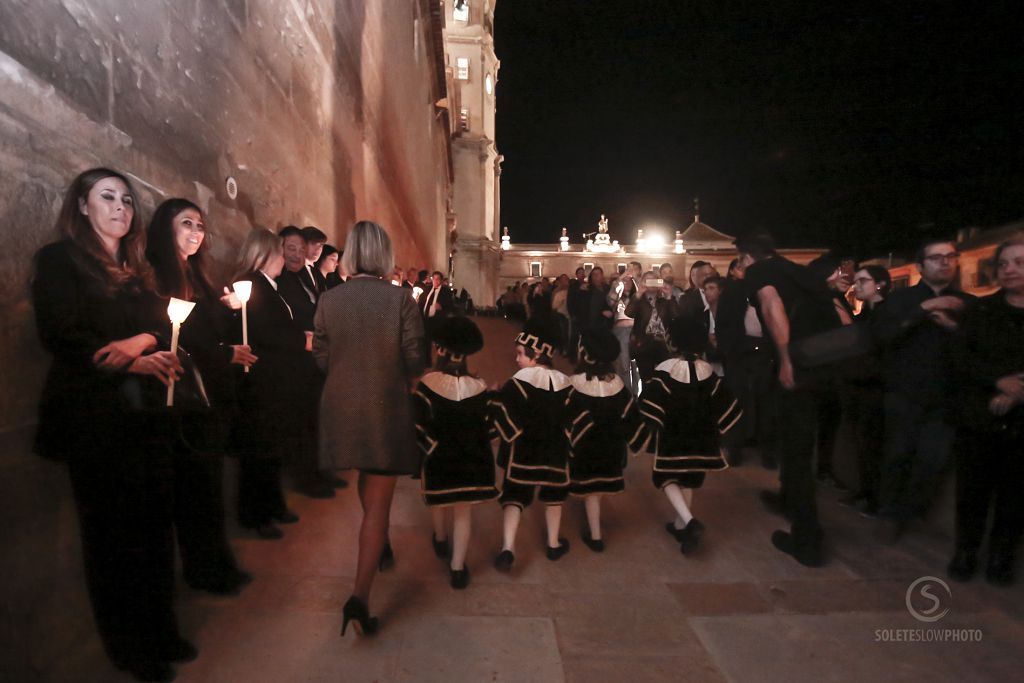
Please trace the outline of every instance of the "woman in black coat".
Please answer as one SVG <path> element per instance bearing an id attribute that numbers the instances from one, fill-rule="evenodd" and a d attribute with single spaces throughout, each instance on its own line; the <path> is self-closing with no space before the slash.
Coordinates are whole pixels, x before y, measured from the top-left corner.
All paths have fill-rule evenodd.
<path id="1" fill-rule="evenodd" d="M 135 209 L 136 197 L 126 176 L 103 167 L 83 172 L 69 186 L 56 224 L 62 240 L 43 247 L 37 254 L 31 291 L 41 343 L 54 356 L 41 399 L 36 450 L 42 456 L 67 462 L 79 519 L 86 581 L 99 634 L 111 662 L 142 680 L 170 680 L 175 674 L 169 662 L 195 658 L 195 648 L 180 638 L 173 609 L 173 544 L 171 532 L 170 451 L 164 413 L 146 410 L 128 400 L 130 386 L 161 397 L 161 384 L 176 378 L 182 367 L 169 351 L 156 350 L 169 324 L 161 302 L 151 290 L 151 274 L 144 258 L 145 234 Z"/>
<path id="2" fill-rule="evenodd" d="M 165 201 L 157 208 L 147 230 L 147 257 L 153 269 L 159 296 L 196 302 L 196 306 L 181 327 L 179 344 L 190 354 L 201 374 L 212 408 L 211 413 L 186 416 L 182 422 L 180 436 L 174 442 L 174 519 L 185 582 L 192 588 L 218 594 L 234 594 L 252 578 L 239 570 L 225 534 L 223 507 L 223 460 L 226 430 L 236 406 L 232 365 L 250 366 L 256 359 L 248 346 L 227 344 L 230 310 L 216 293 L 208 274 L 206 230 L 200 207 L 185 199 L 173 198 Z"/>
<path id="3" fill-rule="evenodd" d="M 256 229 L 249 233 L 242 247 L 234 281 L 247 280 L 252 282 L 251 296 L 247 304 L 248 338 L 252 351 L 259 359 L 242 378 L 238 395 L 239 412 L 235 427 L 236 440 L 239 456 L 239 484 L 238 517 L 242 527 L 254 529 L 264 539 L 280 539 L 284 534 L 274 523 L 297 523 L 298 517 L 287 509 L 282 489 L 281 476 L 283 457 L 283 428 L 297 423 L 296 406 L 302 405 L 301 378 L 316 370 L 309 352 L 311 337 L 292 317 L 292 311 L 278 293 L 275 278 L 280 275 L 284 264 L 282 238 L 266 229 Z M 241 337 L 240 325 L 235 332 L 236 339 Z"/>
<path id="4" fill-rule="evenodd" d="M 1021 495 L 1021 486 L 1024 482 L 1024 317 L 1024 236 L 1018 236 L 1001 244 L 995 252 L 996 275 L 1001 290 L 982 299 L 966 313 L 962 323 L 962 333 L 953 347 L 955 372 L 960 376 L 953 411 L 959 418 L 954 449 L 956 464 L 957 493 L 956 516 L 956 552 L 948 567 L 949 576 L 956 581 L 968 581 L 976 572 L 978 556 L 985 538 L 990 509 L 992 507 L 992 524 L 989 536 L 986 577 L 993 585 L 1009 585 L 1014 581 L 1016 555 L 1024 529 L 1024 499 Z"/>

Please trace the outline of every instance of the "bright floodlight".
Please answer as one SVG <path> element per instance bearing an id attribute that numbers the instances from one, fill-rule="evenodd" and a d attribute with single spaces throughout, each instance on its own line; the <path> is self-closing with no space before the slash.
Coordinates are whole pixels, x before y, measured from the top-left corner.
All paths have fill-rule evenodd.
<path id="1" fill-rule="evenodd" d="M 178 299 L 172 297 L 167 308 L 167 312 L 171 322 L 180 325 L 188 317 L 196 303 Z"/>
<path id="2" fill-rule="evenodd" d="M 247 280 L 246 280 L 244 281 L 240 281 L 233 283 L 233 291 L 240 302 L 246 302 L 251 298 L 252 282 Z"/>

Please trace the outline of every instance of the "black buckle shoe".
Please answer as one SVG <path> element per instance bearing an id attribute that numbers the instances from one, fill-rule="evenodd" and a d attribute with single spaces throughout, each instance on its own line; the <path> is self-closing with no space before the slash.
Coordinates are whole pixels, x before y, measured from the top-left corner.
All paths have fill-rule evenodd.
<path id="1" fill-rule="evenodd" d="M 502 550 L 497 556 L 494 562 L 494 565 L 497 570 L 506 573 L 510 571 L 515 559 L 514 553 L 509 550 Z"/>
<path id="2" fill-rule="evenodd" d="M 440 541 L 437 540 L 436 535 L 432 535 L 432 545 L 436 556 L 440 559 L 446 559 L 450 557 L 450 548 L 448 538 Z"/>
<path id="3" fill-rule="evenodd" d="M 464 565 L 462 570 L 450 570 L 450 584 L 453 589 L 460 590 L 465 589 L 468 585 L 470 577 L 468 566 Z"/>
<path id="4" fill-rule="evenodd" d="M 559 545 L 556 547 L 547 547 L 546 556 L 550 561 L 556 561 L 566 554 L 569 550 L 569 542 L 563 538 L 559 538 Z"/>
<path id="5" fill-rule="evenodd" d="M 693 553 L 697 548 L 704 531 L 705 527 L 697 518 L 691 518 L 691 520 L 682 531 L 680 535 L 680 552 L 685 555 Z"/>

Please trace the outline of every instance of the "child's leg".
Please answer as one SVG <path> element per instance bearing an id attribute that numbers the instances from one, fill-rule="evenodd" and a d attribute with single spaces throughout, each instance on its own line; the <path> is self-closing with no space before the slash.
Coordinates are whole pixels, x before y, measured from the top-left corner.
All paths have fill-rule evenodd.
<path id="1" fill-rule="evenodd" d="M 689 509 L 692 510 L 693 506 L 693 502 L 694 488 L 682 488 L 684 498 Z"/>
<path id="2" fill-rule="evenodd" d="M 521 509 L 515 505 L 506 505 L 503 509 L 503 541 L 502 550 L 506 550 L 514 552 L 514 545 L 521 516 Z"/>
<path id="3" fill-rule="evenodd" d="M 601 540 L 600 511 L 600 496 L 596 495 L 585 496 L 584 501 L 590 536 L 594 540 Z"/>
<path id="4" fill-rule="evenodd" d="M 445 521 L 445 508 L 437 506 L 430 507 L 432 519 L 434 535 L 434 539 L 439 543 L 447 539 L 447 531 Z"/>
<path id="5" fill-rule="evenodd" d="M 670 483 L 665 486 L 663 491 L 677 513 L 677 517 L 674 523 L 675 529 L 683 529 L 690 522 L 693 517 L 686 500 L 682 489 L 676 483 Z"/>
<path id="6" fill-rule="evenodd" d="M 557 548 L 560 544 L 559 536 L 562 511 L 562 504 L 547 504 L 545 512 L 545 517 L 546 521 L 548 542 L 547 544 L 549 548 Z"/>
<path id="7" fill-rule="evenodd" d="M 465 503 L 455 505 L 453 512 L 453 548 L 450 566 L 452 570 L 458 571 L 464 569 L 471 529 L 471 504 Z"/>

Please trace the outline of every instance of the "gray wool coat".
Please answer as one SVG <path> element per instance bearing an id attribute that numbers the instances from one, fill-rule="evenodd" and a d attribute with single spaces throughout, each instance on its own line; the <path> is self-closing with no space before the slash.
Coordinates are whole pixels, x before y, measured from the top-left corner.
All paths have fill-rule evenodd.
<path id="1" fill-rule="evenodd" d="M 320 297 L 314 320 L 313 354 L 319 367 L 327 374 L 320 405 L 319 460 L 324 469 L 354 469 L 396 474 L 413 474 L 419 472 L 420 454 L 416 444 L 409 381 L 424 370 L 422 317 L 409 290 L 375 278 L 353 278 Z"/>

